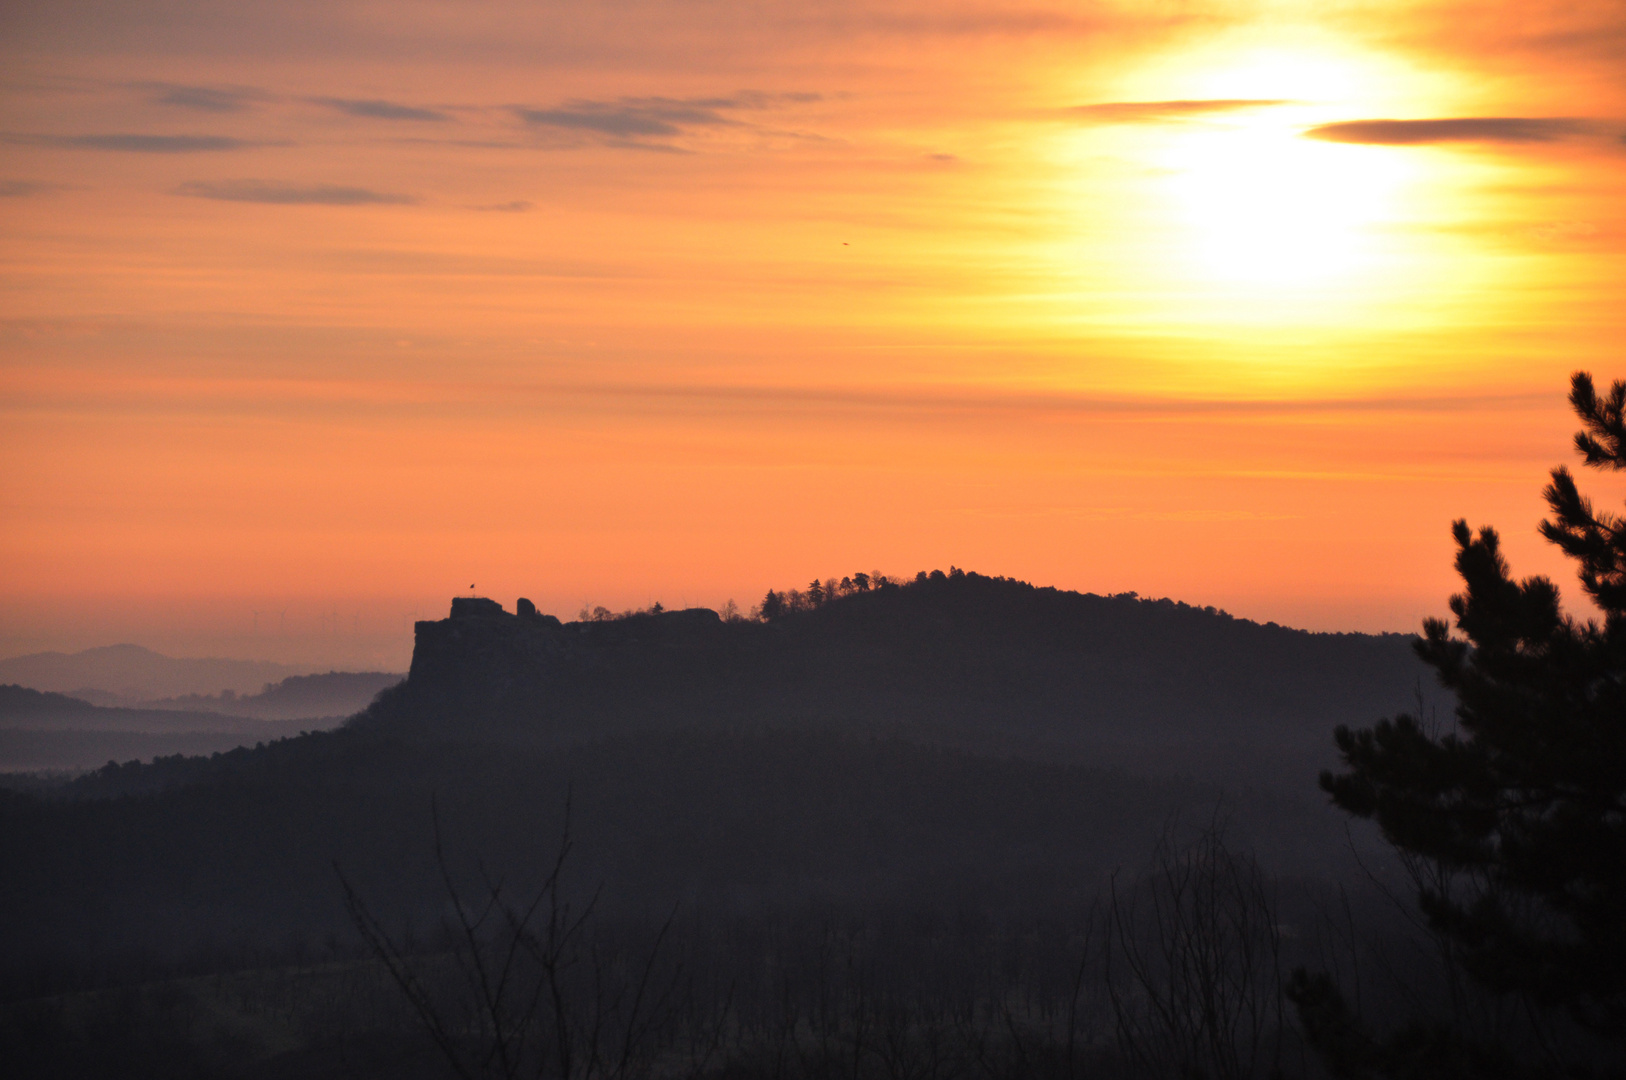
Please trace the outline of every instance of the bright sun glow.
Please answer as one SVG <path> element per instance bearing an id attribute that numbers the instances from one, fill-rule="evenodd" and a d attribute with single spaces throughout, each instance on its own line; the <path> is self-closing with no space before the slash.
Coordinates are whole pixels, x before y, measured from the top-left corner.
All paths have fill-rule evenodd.
<path id="1" fill-rule="evenodd" d="M 1161 163 L 1166 169 L 1166 192 L 1175 226 L 1183 231 L 1189 270 L 1200 277 L 1239 285 L 1320 286 L 1370 267 L 1375 251 L 1374 229 L 1392 216 L 1402 178 L 1397 155 L 1305 139 L 1289 115 L 1300 110 L 1266 109 L 1230 122 L 1194 124 L 1172 136 Z"/>
<path id="2" fill-rule="evenodd" d="M 1182 54 L 1178 64 L 1143 73 L 1150 83 L 1128 89 L 1140 99 L 1257 102 L 1258 106 L 1171 116 L 1148 134 L 1144 148 L 1163 178 L 1155 194 L 1160 222 L 1173 232 L 1168 273 L 1205 285 L 1237 288 L 1314 289 L 1371 276 L 1380 256 L 1381 227 L 1400 215 L 1410 158 L 1383 149 L 1331 144 L 1303 137 L 1308 127 L 1386 108 L 1385 95 L 1415 83 L 1413 74 L 1367 54 L 1349 51 L 1337 41 L 1284 39 L 1262 44 L 1218 43 Z"/>

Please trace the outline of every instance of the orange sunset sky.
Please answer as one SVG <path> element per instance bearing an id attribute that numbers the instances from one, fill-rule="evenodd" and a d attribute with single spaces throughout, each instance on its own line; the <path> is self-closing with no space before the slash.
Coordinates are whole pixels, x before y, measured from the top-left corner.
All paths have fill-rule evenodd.
<path id="1" fill-rule="evenodd" d="M 13 1 L 0 9 L 0 655 L 134 641 L 173 653 L 404 668 L 413 618 L 438 617 L 469 584 L 510 606 L 519 594 L 568 619 L 582 606 L 718 605 L 835 574 L 958 566 L 1086 591 L 1166 596 L 1313 629 L 1412 630 L 1453 592 L 1451 519 L 1499 526 L 1516 571 L 1574 579 L 1535 533 L 1546 469 L 1569 460 L 1568 373 L 1626 378 L 1626 3 L 1411 3 L 683 2 Z M 1591 476 L 1588 490 L 1617 504 L 1621 478 Z"/>

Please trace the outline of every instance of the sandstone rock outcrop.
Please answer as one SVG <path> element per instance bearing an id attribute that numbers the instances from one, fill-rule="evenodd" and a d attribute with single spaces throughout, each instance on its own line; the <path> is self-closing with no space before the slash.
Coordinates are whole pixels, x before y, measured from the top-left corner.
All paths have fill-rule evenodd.
<path id="1" fill-rule="evenodd" d="M 584 697 L 600 697 L 599 688 L 616 697 L 641 677 L 611 674 L 633 672 L 652 677 L 669 672 L 680 653 L 716 643 L 725 627 L 716 612 L 704 608 L 635 615 L 610 621 L 564 623 L 538 610 L 530 600 L 521 599 L 511 614 L 496 601 L 481 597 L 455 597 L 448 619 L 416 622 L 414 652 L 408 679 L 387 710 L 424 718 L 436 716 L 457 722 L 536 720 L 557 717 L 568 704 L 580 720 L 597 712 Z"/>

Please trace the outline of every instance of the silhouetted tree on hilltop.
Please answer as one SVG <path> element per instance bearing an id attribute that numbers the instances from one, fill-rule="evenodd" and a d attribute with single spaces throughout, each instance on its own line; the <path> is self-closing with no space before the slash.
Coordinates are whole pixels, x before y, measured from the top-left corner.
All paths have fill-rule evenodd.
<path id="1" fill-rule="evenodd" d="M 831 602 L 842 598 L 896 586 L 897 582 L 878 572 L 868 573 L 860 572 L 843 578 L 813 579 L 805 590 L 792 589 L 782 592 L 770 589 L 754 611 L 764 621 L 771 621 L 791 614 L 815 610 Z M 926 580 L 923 571 L 916 582 Z"/>

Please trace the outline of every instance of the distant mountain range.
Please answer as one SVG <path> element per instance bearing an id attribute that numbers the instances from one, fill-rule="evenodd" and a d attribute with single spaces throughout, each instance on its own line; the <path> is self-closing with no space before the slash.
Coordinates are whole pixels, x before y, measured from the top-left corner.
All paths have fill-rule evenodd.
<path id="1" fill-rule="evenodd" d="M 93 730 L 156 733 L 253 730 L 265 727 L 263 721 L 195 710 L 156 710 L 97 706 L 71 696 L 7 684 L 0 686 L 0 729 L 23 729 L 41 731 Z"/>
<path id="2" fill-rule="evenodd" d="M 256 695 L 195 695 L 143 703 L 138 708 L 95 705 L 76 697 L 7 684 L 0 686 L 0 772 L 92 768 L 110 761 L 146 760 L 175 754 L 204 755 L 313 730 L 328 730 L 365 707 L 380 690 L 399 681 L 401 676 L 384 673 L 335 673 L 288 677 Z"/>
<path id="3" fill-rule="evenodd" d="M 268 684 L 259 694 L 241 695 L 228 691 L 214 695 L 195 694 L 141 702 L 131 707 L 149 710 L 201 711 L 264 720 L 294 719 L 317 716 L 349 716 L 365 708 L 379 692 L 400 682 L 404 676 L 397 673 L 375 672 L 329 672 L 320 674 L 290 676 L 274 684 Z"/>
<path id="4" fill-rule="evenodd" d="M 271 662 L 212 658 L 173 658 L 134 644 L 120 644 L 84 650 L 76 653 L 46 652 L 0 660 L 0 684 L 16 684 L 44 691 L 70 694 L 100 705 L 126 705 L 191 694 L 254 693 L 291 675 L 305 674 L 309 670 Z"/>
<path id="5" fill-rule="evenodd" d="M 265 719 L 186 709 L 148 709 L 99 707 L 73 697 L 11 685 L 0 685 L 0 773 L 88 769 L 113 761 L 125 762 L 174 755 L 207 755 L 299 734 L 304 731 L 330 729 L 343 721 L 344 712 L 296 719 Z"/>

